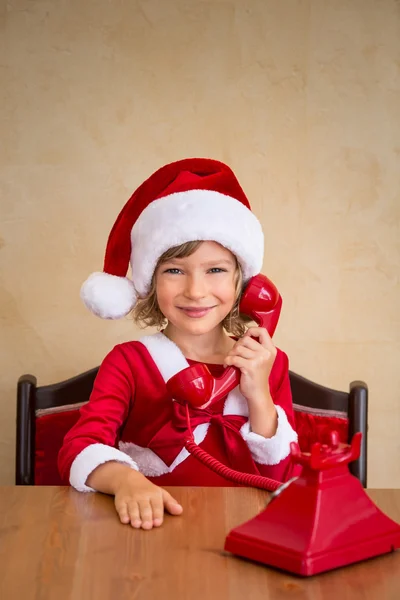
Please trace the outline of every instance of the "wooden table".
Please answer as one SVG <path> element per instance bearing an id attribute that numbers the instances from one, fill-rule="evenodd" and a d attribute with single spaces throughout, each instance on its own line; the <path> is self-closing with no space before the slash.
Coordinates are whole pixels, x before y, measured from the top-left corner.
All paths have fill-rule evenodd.
<path id="1" fill-rule="evenodd" d="M 184 507 L 184 516 L 168 517 L 161 528 L 149 531 L 133 530 L 130 526 L 120 524 L 115 513 L 112 498 L 101 494 L 81 494 L 69 488 L 45 487 L 0 487 L 0 600 L 108 600 L 143 599 L 160 600 L 171 599 L 206 600 L 221 599 L 260 600 L 288 598 L 292 600 L 354 600 L 359 599 L 400 600 L 400 551 L 308 579 L 293 576 L 228 555 L 222 550 L 227 531 L 258 513 L 266 504 L 267 494 L 258 490 L 242 488 L 169 488 Z M 387 515 L 400 522 L 400 490 L 368 490 L 369 495 Z"/>

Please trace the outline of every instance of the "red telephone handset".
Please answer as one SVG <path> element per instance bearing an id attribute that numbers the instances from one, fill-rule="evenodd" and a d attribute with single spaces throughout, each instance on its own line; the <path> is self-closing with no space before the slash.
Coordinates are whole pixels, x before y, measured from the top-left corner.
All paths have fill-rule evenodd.
<path id="1" fill-rule="evenodd" d="M 240 371 L 235 367 L 228 367 L 220 377 L 213 377 L 206 365 L 200 364 L 185 368 L 167 381 L 167 389 L 174 399 L 183 404 L 188 402 L 195 408 L 207 408 L 212 402 L 217 401 L 223 397 L 239 384 L 240 378 Z M 272 338 L 279 319 L 282 303 L 281 297 L 276 287 L 265 275 L 259 274 L 250 280 L 242 296 L 239 307 L 239 311 L 254 320 L 258 326 L 266 328 Z"/>

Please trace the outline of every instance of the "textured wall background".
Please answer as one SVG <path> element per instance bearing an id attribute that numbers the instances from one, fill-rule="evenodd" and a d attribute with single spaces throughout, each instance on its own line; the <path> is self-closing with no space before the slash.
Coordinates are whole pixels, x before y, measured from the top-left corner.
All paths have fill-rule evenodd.
<path id="1" fill-rule="evenodd" d="M 90 315 L 79 301 L 79 287 L 89 273 L 101 268 L 106 239 L 115 217 L 135 187 L 161 164 L 187 156 L 210 156 L 228 162 L 236 172 L 267 232 L 264 271 L 276 282 L 284 298 L 284 310 L 276 336 L 277 343 L 289 353 L 292 369 L 325 385 L 346 389 L 351 379 L 366 379 L 370 388 L 369 486 L 374 487 L 400 486 L 400 283 L 400 4 L 398 0 L 286 0 L 176 1 L 70 0 L 3 0 L 0 5 L 1 120 L 1 226 L 0 235 L 1 368 L 0 483 L 13 482 L 14 456 L 15 383 L 20 373 L 36 373 L 40 384 L 51 383 L 97 365 L 114 344 L 139 335 L 130 321 L 104 322 Z"/>

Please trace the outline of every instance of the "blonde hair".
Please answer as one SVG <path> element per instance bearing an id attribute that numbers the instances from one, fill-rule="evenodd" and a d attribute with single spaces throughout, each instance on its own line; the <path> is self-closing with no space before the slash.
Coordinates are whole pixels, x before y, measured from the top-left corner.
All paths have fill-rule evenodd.
<path id="1" fill-rule="evenodd" d="M 138 300 L 131 314 L 135 322 L 141 327 L 150 326 L 156 326 L 159 330 L 166 325 L 167 321 L 160 309 L 158 304 L 156 292 L 156 280 L 155 275 L 158 267 L 162 264 L 174 258 L 182 258 L 187 257 L 194 253 L 203 241 L 190 241 L 167 250 L 159 259 L 152 278 L 150 291 L 146 297 Z M 246 332 L 246 327 L 245 323 L 249 321 L 245 316 L 239 313 L 239 304 L 243 288 L 243 276 L 241 267 L 235 256 L 236 263 L 235 276 L 235 302 L 231 310 L 222 323 L 225 330 L 236 337 L 242 336 Z"/>

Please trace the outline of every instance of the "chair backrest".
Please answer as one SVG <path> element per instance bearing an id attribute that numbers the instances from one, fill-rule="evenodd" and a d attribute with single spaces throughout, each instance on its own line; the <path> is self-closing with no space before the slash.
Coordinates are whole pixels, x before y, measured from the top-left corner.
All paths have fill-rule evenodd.
<path id="1" fill-rule="evenodd" d="M 57 466 L 57 456 L 65 435 L 78 419 L 80 407 L 89 400 L 98 367 L 72 378 L 52 385 L 38 387 L 35 376 L 25 375 L 19 378 L 17 390 L 16 475 L 16 485 L 62 485 Z M 337 391 L 314 383 L 290 371 L 290 377 L 295 413 L 296 426 L 299 436 L 299 446 L 304 451 L 308 451 L 312 443 L 316 441 L 326 442 L 327 434 L 334 429 L 338 431 L 340 441 L 350 441 L 355 432 L 362 431 L 363 437 L 360 458 L 349 466 L 351 471 L 366 487 L 367 469 L 367 386 L 361 382 L 352 382 L 349 393 Z"/>
<path id="2" fill-rule="evenodd" d="M 61 480 L 57 466 L 57 456 L 65 435 L 78 419 L 80 406 L 89 400 L 95 378 L 98 371 L 98 367 L 67 380 L 51 385 L 38 387 L 36 379 L 33 375 L 25 375 L 19 378 L 17 389 L 16 469 L 16 475 L 15 480 L 17 485 L 61 485 Z"/>
<path id="3" fill-rule="evenodd" d="M 363 381 L 352 381 L 349 387 L 349 392 L 338 391 L 315 383 L 293 372 L 289 373 L 295 414 L 296 428 L 298 433 L 300 448 L 304 451 L 309 451 L 312 443 L 316 441 L 327 442 L 329 434 L 333 429 L 339 433 L 339 440 L 343 442 L 350 442 L 356 432 L 362 432 L 361 452 L 358 459 L 350 464 L 350 470 L 361 482 L 363 486 L 367 487 L 367 446 L 368 424 L 368 387 Z"/>

